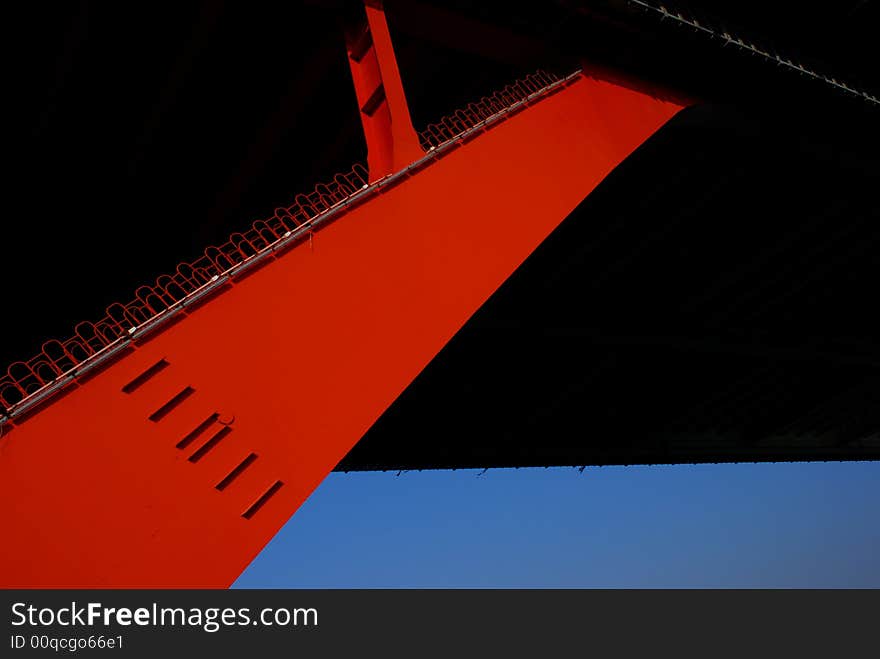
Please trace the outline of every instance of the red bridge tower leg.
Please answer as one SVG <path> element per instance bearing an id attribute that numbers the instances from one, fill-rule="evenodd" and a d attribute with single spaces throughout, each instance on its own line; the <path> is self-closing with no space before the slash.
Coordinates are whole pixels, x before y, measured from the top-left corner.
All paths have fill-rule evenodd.
<path id="1" fill-rule="evenodd" d="M 349 61 L 367 145 L 369 178 L 372 182 L 401 169 L 422 157 L 424 153 L 412 124 L 407 103 L 384 12 L 381 2 L 365 2 L 366 21 L 350 31 L 346 38 Z"/>

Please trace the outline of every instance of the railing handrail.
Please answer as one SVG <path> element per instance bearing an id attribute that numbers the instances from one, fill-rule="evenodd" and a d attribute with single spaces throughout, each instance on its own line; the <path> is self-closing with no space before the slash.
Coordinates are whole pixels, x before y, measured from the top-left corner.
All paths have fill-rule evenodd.
<path id="1" fill-rule="evenodd" d="M 62 341 L 50 340 L 44 343 L 40 352 L 30 360 L 14 362 L 0 379 L 0 425 L 54 395 L 72 380 L 118 354 L 127 344 L 156 329 L 184 309 L 228 282 L 233 277 L 298 240 L 354 204 L 386 187 L 455 144 L 468 133 L 485 128 L 509 115 L 511 111 L 546 94 L 580 75 L 579 70 L 564 78 L 538 71 L 432 124 L 419 134 L 420 142 L 427 153 L 422 159 L 402 170 L 370 184 L 366 168 L 358 162 L 349 172 L 336 175 L 331 182 L 316 185 L 312 192 L 295 196 L 292 206 L 278 208 L 271 217 L 253 222 L 249 230 L 234 233 L 223 245 L 208 247 L 197 260 L 180 264 L 173 274 L 163 274 L 152 284 L 135 289 L 135 298 L 126 304 L 115 303 L 107 307 L 105 316 L 96 322 L 83 321 L 74 327 L 74 336 Z"/>

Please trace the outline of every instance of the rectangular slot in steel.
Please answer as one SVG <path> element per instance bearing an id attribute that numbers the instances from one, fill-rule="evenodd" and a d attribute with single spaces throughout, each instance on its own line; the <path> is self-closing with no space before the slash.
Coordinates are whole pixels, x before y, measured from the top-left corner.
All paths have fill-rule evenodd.
<path id="1" fill-rule="evenodd" d="M 184 449 L 216 422 L 219 417 L 219 414 L 215 412 L 202 422 L 193 430 L 189 433 L 176 444 L 176 449 Z"/>
<path id="2" fill-rule="evenodd" d="M 256 453 L 251 453 L 246 457 L 233 469 L 218 483 L 214 486 L 218 491 L 222 491 L 225 489 L 247 469 L 258 457 Z"/>
<path id="3" fill-rule="evenodd" d="M 195 391 L 192 387 L 188 386 L 177 394 L 148 417 L 150 421 L 157 422 L 166 416 L 177 407 L 185 401 L 188 397 L 192 395 Z"/>
<path id="4" fill-rule="evenodd" d="M 364 29 L 351 46 L 350 57 L 356 62 L 360 62 L 373 44 L 372 35 L 369 29 Z"/>
<path id="5" fill-rule="evenodd" d="M 246 519 L 251 519 L 266 503 L 270 498 L 276 494 L 283 484 L 283 481 L 276 481 L 273 485 L 268 488 L 250 507 L 241 514 Z"/>
<path id="6" fill-rule="evenodd" d="M 225 426 L 219 430 L 190 456 L 189 456 L 188 461 L 194 463 L 201 459 L 225 437 L 233 430 L 230 426 Z"/>
<path id="7" fill-rule="evenodd" d="M 368 116 L 372 116 L 379 106 L 386 98 L 384 86 L 381 82 L 378 86 L 367 100 L 360 111 Z"/>
<path id="8" fill-rule="evenodd" d="M 163 358 L 122 387 L 122 391 L 128 395 L 140 387 L 170 365 L 167 361 Z"/>

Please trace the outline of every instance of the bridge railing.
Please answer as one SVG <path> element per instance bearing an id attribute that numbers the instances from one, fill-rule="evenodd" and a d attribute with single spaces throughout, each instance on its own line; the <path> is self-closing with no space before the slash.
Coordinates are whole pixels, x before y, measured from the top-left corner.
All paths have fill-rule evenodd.
<path id="1" fill-rule="evenodd" d="M 183 302 L 249 259 L 265 252 L 290 235 L 370 186 L 367 169 L 356 163 L 350 171 L 335 176 L 332 181 L 316 185 L 311 192 L 297 195 L 291 206 L 276 209 L 272 216 L 253 222 L 248 230 L 234 233 L 223 245 L 208 247 L 196 261 L 181 263 L 173 273 L 160 275 L 154 283 L 139 287 L 130 302 L 110 304 L 102 318 L 94 322 L 84 321 L 75 326 L 73 336 L 63 340 L 50 340 L 43 344 L 40 352 L 30 360 L 14 362 L 0 379 L 0 421 L 22 403 L 49 388 L 63 378 L 76 377 L 78 369 L 135 332 L 138 328 Z M 429 151 L 457 137 L 501 112 L 562 82 L 557 76 L 539 71 L 432 124 L 419 134 L 423 149 Z"/>
<path id="2" fill-rule="evenodd" d="M 541 71 L 537 71 L 474 103 L 470 103 L 467 107 L 460 109 L 437 122 L 430 124 L 419 135 L 421 146 L 426 150 L 439 146 L 484 121 L 534 94 L 538 93 L 560 81 L 559 77 L 554 74 Z"/>

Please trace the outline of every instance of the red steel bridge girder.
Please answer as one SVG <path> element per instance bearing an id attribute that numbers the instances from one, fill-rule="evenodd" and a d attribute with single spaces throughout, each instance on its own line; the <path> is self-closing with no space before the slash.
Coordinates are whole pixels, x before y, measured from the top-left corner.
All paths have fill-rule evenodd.
<path id="1" fill-rule="evenodd" d="M 78 380 L 45 408 L 15 421 L 15 428 L 0 440 L 0 491 L 4 537 L 0 558 L 0 585 L 7 587 L 227 587 L 391 403 L 484 302 L 600 181 L 681 107 L 607 82 L 578 75 L 489 122 L 442 144 L 395 179 L 389 179 L 312 236 L 250 270 L 219 280 L 217 291 L 151 335 L 125 345 L 115 362 Z"/>

